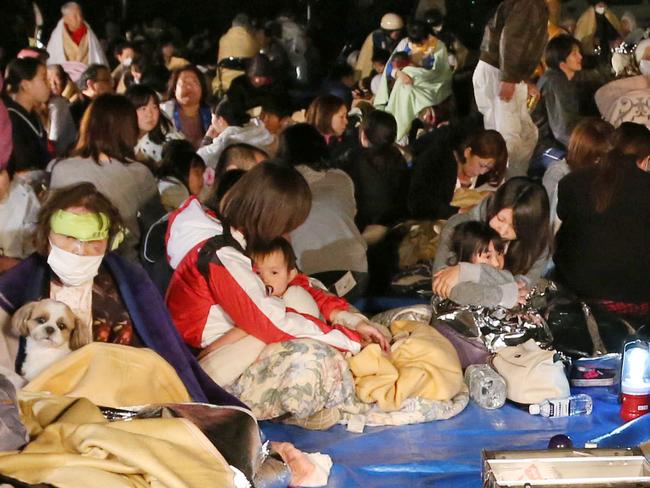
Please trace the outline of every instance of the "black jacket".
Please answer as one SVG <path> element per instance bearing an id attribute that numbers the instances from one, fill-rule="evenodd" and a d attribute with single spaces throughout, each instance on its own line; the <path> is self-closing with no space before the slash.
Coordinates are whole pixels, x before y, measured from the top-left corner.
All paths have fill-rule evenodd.
<path id="1" fill-rule="evenodd" d="M 598 169 L 594 167 L 570 173 L 559 182 L 557 215 L 563 221 L 556 237 L 556 248 L 554 259 L 559 280 L 581 297 L 591 299 L 606 299 L 628 302 L 649 302 L 650 296 L 650 174 L 641 171 L 630 161 L 624 164 L 622 184 L 609 208 L 600 214 L 595 211 L 595 199 L 593 185 Z"/>
<path id="2" fill-rule="evenodd" d="M 28 113 L 24 108 L 9 98 L 4 100 L 7 107 L 12 126 L 12 130 L 13 150 L 9 160 L 9 167 L 16 171 L 37 170 L 44 170 L 51 158 L 47 148 L 47 133 L 43 127 L 38 117 L 33 114 Z"/>

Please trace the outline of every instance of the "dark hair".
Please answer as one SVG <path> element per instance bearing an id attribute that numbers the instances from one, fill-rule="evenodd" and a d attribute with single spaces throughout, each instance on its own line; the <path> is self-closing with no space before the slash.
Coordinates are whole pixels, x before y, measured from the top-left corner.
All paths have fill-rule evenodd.
<path id="1" fill-rule="evenodd" d="M 571 53 L 574 47 L 580 48 L 581 46 L 579 41 L 572 36 L 565 34 L 561 34 L 549 40 L 545 49 L 545 62 L 549 68 L 560 69 L 560 64 L 566 61 L 567 58 Z"/>
<path id="2" fill-rule="evenodd" d="M 273 163 L 265 162 L 256 166 L 245 174 L 225 195 L 220 205 L 220 214 L 227 223 L 237 229 L 241 229 L 250 246 L 254 247 L 257 243 L 268 241 L 294 230 L 305 221 L 311 208 L 311 192 L 304 178 L 294 169 L 281 166 Z"/>
<path id="3" fill-rule="evenodd" d="M 422 44 L 428 37 L 430 32 L 430 28 L 425 22 L 417 20 L 413 20 L 408 23 L 406 31 L 407 36 L 409 41 L 415 44 Z"/>
<path id="4" fill-rule="evenodd" d="M 100 64 L 90 64 L 82 74 L 78 80 L 77 85 L 81 91 L 86 90 L 87 88 L 88 81 L 97 81 L 98 76 L 99 78 L 100 71 L 105 70 L 110 74 L 110 70 L 107 66 Z"/>
<path id="5" fill-rule="evenodd" d="M 269 95 L 263 98 L 262 106 L 262 112 L 272 114 L 282 119 L 291 116 L 293 112 L 292 109 L 291 102 L 288 96 L 278 95 Z"/>
<path id="6" fill-rule="evenodd" d="M 34 79 L 38 71 L 39 67 L 46 67 L 44 63 L 37 58 L 21 58 L 12 60 L 7 66 L 5 73 L 5 89 L 6 93 L 14 94 L 18 93 L 20 89 L 20 85 L 22 81 L 29 81 Z"/>
<path id="7" fill-rule="evenodd" d="M 114 45 L 113 49 L 113 53 L 115 56 L 120 55 L 121 55 L 124 50 L 127 49 L 131 49 L 135 51 L 135 48 L 133 44 L 127 41 L 119 41 Z"/>
<path id="8" fill-rule="evenodd" d="M 548 195 L 543 186 L 526 177 L 515 177 L 508 180 L 491 196 L 487 206 L 487 224 L 500 210 L 508 208 L 513 210 L 513 225 L 517 238 L 509 244 L 505 260 L 505 268 L 515 274 L 526 274 L 537 260 L 544 254 L 549 252 L 552 236 L 550 225 L 550 213 Z"/>
<path id="9" fill-rule="evenodd" d="M 252 145 L 244 143 L 236 143 L 227 146 L 221 153 L 215 168 L 215 179 L 219 180 L 222 174 L 228 171 L 228 166 L 235 166 L 239 169 L 247 170 L 257 164 L 256 155 L 263 155 L 265 160 L 268 155 L 266 152 Z"/>
<path id="10" fill-rule="evenodd" d="M 134 148 L 137 143 L 139 133 L 136 110 L 131 102 L 124 95 L 104 94 L 94 99 L 86 111 L 82 119 L 77 143 L 72 152 L 72 156 L 78 156 L 84 158 L 91 158 L 98 164 L 101 153 L 127 164 L 134 159 Z"/>
<path id="11" fill-rule="evenodd" d="M 219 102 L 215 107 L 213 113 L 218 117 L 222 117 L 227 122 L 229 126 L 242 126 L 250 120 L 250 116 L 246 112 L 240 105 L 230 100 L 226 97 Z"/>
<path id="12" fill-rule="evenodd" d="M 268 56 L 262 53 L 258 53 L 250 59 L 246 71 L 247 76 L 250 78 L 257 76 L 262 77 L 274 77 L 273 65 L 271 61 Z"/>
<path id="13" fill-rule="evenodd" d="M 158 94 L 149 86 L 142 84 L 131 84 L 124 94 L 131 102 L 136 110 L 148 104 L 151 99 L 157 106 L 159 102 Z M 159 119 L 157 124 L 148 134 L 151 141 L 157 144 L 162 144 L 165 140 L 165 134 L 172 129 L 172 123 L 167 118 L 163 112 L 159 110 Z"/>
<path id="14" fill-rule="evenodd" d="M 440 10 L 436 8 L 432 8 L 425 11 L 422 19 L 424 23 L 432 29 L 443 24 L 444 20 L 444 16 Z"/>
<path id="15" fill-rule="evenodd" d="M 593 185 L 593 193 L 595 197 L 596 211 L 601 214 L 608 209 L 616 197 L 623 193 L 623 177 L 628 168 L 633 167 L 641 160 L 650 156 L 650 131 L 646 126 L 630 122 L 623 122 L 614 132 L 612 136 L 612 148 L 598 167 L 599 169 Z"/>
<path id="16" fill-rule="evenodd" d="M 329 74 L 329 78 L 333 80 L 341 80 L 342 78 L 354 76 L 355 72 L 354 68 L 346 62 L 335 63 L 331 69 Z"/>
<path id="17" fill-rule="evenodd" d="M 277 157 L 285 161 L 291 166 L 305 165 L 316 171 L 326 170 L 329 166 L 328 157 L 328 149 L 324 138 L 314 126 L 306 123 L 299 123 L 286 128 L 281 132 L 279 140 L 279 146 Z"/>
<path id="18" fill-rule="evenodd" d="M 571 171 L 574 171 L 581 168 L 591 166 L 600 162 L 611 148 L 611 137 L 614 130 L 613 126 L 599 118 L 595 117 L 589 117 L 581 120 L 573 129 L 569 140 L 568 151 L 566 158 L 567 163 Z"/>
<path id="19" fill-rule="evenodd" d="M 381 49 L 377 49 L 373 50 L 372 59 L 371 57 L 371 62 L 379 62 L 385 65 L 388 61 L 391 53 L 388 50 L 379 48 Z"/>
<path id="20" fill-rule="evenodd" d="M 278 237 L 266 243 L 257 243 L 256 246 L 249 250 L 248 254 L 253 261 L 261 261 L 268 257 L 275 252 L 279 252 L 282 254 L 288 270 L 297 269 L 297 261 L 294 250 L 289 242 L 283 237 Z"/>
<path id="21" fill-rule="evenodd" d="M 508 157 L 507 147 L 502 135 L 498 131 L 481 129 L 472 133 L 463 141 L 458 149 L 458 156 L 464 164 L 464 150 L 469 147 L 473 154 L 486 159 L 494 159 L 495 163 L 493 169 L 489 172 L 495 175 L 495 179 L 500 181 L 504 174 L 506 169 Z"/>
<path id="22" fill-rule="evenodd" d="M 309 106 L 306 113 L 306 122 L 312 125 L 323 135 L 331 134 L 333 132 L 331 124 L 332 119 L 342 106 L 348 108 L 344 100 L 334 95 L 322 95 L 313 100 Z"/>
<path id="23" fill-rule="evenodd" d="M 488 223 L 477 221 L 462 222 L 454 228 L 454 232 L 451 238 L 450 249 L 453 254 L 448 263 L 451 267 L 461 262 L 471 262 L 475 255 L 484 253 L 488 251 L 489 244 L 492 243 L 496 251 L 501 254 L 505 253 L 506 247 L 506 243 L 495 230 L 490 227 Z"/>
<path id="24" fill-rule="evenodd" d="M 183 183 L 189 191 L 189 173 L 191 169 L 198 167 L 205 169 L 206 165 L 202 158 L 196 153 L 192 144 L 186 140 L 173 140 L 168 142 L 163 146 L 161 163 L 156 173 L 159 179 L 174 177 Z"/>
<path id="25" fill-rule="evenodd" d="M 121 217 L 117 209 L 106 196 L 99 192 L 93 184 L 85 182 L 64 187 L 51 191 L 39 212 L 38 221 L 34 235 L 36 252 L 46 257 L 49 252 L 50 219 L 56 211 L 78 206 L 83 207 L 93 212 L 106 214 L 110 221 L 108 242 L 109 246 L 115 237 L 124 227 Z"/>
<path id="26" fill-rule="evenodd" d="M 208 199 L 204 202 L 205 206 L 217 213 L 218 213 L 221 200 L 222 200 L 225 195 L 243 176 L 247 171 L 243 169 L 231 169 L 224 172 L 216 182 L 215 187 Z"/>
<path id="27" fill-rule="evenodd" d="M 140 71 L 141 74 L 140 83 L 148 86 L 155 90 L 158 93 L 162 94 L 166 91 L 170 76 L 170 73 L 164 65 L 160 64 L 144 64 L 142 69 Z"/>
<path id="28" fill-rule="evenodd" d="M 401 153 L 394 144 L 397 132 L 397 125 L 395 119 L 390 113 L 379 110 L 373 110 L 362 121 L 361 127 L 370 145 L 368 149 L 362 153 L 362 157 L 366 159 L 370 165 L 381 171 L 389 169 L 388 168 L 402 165 L 406 168 L 406 163 Z"/>
<path id="29" fill-rule="evenodd" d="M 201 71 L 195 65 L 187 65 L 179 69 L 173 71 L 168 83 L 167 96 L 167 100 L 175 100 L 175 93 L 177 84 L 181 74 L 185 72 L 191 72 L 195 74 L 199 82 L 201 90 L 201 94 L 200 103 L 204 104 L 207 103 L 208 96 L 209 94 L 205 77 Z"/>
<path id="30" fill-rule="evenodd" d="M 410 55 L 408 52 L 404 51 L 398 51 L 393 54 L 391 59 L 391 63 L 393 62 L 397 62 L 403 64 L 410 64 L 411 60 Z"/>

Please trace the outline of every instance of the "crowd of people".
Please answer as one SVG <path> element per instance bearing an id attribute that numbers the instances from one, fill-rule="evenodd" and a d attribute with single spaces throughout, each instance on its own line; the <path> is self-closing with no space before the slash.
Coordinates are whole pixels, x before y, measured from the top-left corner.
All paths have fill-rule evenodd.
<path id="1" fill-rule="evenodd" d="M 194 401 L 248 406 L 259 419 L 278 418 L 310 428 L 325 428 L 340 420 L 340 409 L 355 388 L 342 352 L 354 354 L 373 342 L 388 351 L 391 334 L 350 307 L 369 293 L 389 293 L 391 277 L 399 272 L 399 250 L 407 230 L 426 221 L 441 221 L 430 287 L 436 295 L 469 305 L 517 307 L 542 276 L 553 279 L 582 300 L 643 323 L 650 315 L 650 31 L 619 19 L 604 1 L 594 0 L 577 22 L 559 15 L 553 0 L 503 0 L 487 24 L 479 53 L 466 48 L 440 9 L 426 9 L 410 20 L 388 12 L 361 46 L 318 78 L 318 56 L 303 25 L 286 15 L 257 26 L 244 14 L 237 15 L 219 41 L 213 62 L 204 59 L 200 38 L 183 45 L 171 32 L 146 33 L 135 30 L 108 43 L 96 36 L 77 2 L 66 2 L 46 48 L 26 45 L 4 68 L 0 109 L 0 306 L 4 312 L 0 356 L 4 369 L 21 373 L 26 343 L 11 326 L 10 316 L 27 302 L 51 298 L 67 304 L 87 331 L 87 341 L 150 348 L 172 365 Z M 300 373 L 307 371 L 317 378 L 307 394 Z M 471 74 L 474 90 L 458 82 Z"/>

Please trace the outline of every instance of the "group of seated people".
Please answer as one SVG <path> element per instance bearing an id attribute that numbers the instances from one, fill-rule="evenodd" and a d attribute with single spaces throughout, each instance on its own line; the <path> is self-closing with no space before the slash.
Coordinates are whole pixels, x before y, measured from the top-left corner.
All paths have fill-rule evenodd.
<path id="1" fill-rule="evenodd" d="M 543 275 L 558 281 L 579 297 L 612 311 L 645 320 L 650 314 L 650 129 L 626 120 L 616 125 L 581 113 L 572 80 L 581 67 L 580 42 L 565 34 L 548 41 L 545 71 L 538 83 L 542 98 L 533 112 L 541 133 L 528 176 L 505 178 L 509 151 L 501 133 L 483 128 L 479 116 L 457 117 L 448 105 L 453 73 L 446 48 L 426 21 L 413 21 L 402 40 L 393 39 L 394 53 L 379 75 L 380 84 L 372 104 L 355 94 L 353 108 L 341 97 L 321 91 L 303 111 L 281 82 L 268 55 L 255 53 L 245 72 L 232 80 L 225 95 L 215 103 L 204 71 L 167 53 L 171 67 L 167 94 L 137 78 L 131 64 L 122 62 L 120 76 L 101 63 L 86 67 L 76 88 L 61 65 L 47 65 L 42 51 L 28 50 L 9 62 L 4 74 L 3 101 L 7 111 L 0 123 L 0 297 L 1 317 L 0 364 L 6 372 L 24 373 L 30 354 L 28 337 L 12 326 L 11 316 L 28 303 L 52 298 L 69 306 L 90 341 L 152 349 L 174 368 L 194 402 L 248 406 L 258 419 L 277 418 L 309 428 L 327 428 L 341 419 L 340 407 L 354 395 L 354 381 L 341 352 L 355 354 L 370 343 L 390 351 L 390 334 L 349 305 L 364 296 L 384 267 L 397 272 L 397 244 L 386 245 L 399 224 L 444 220 L 433 262 L 432 291 L 463 305 L 516 308 Z M 305 392 L 303 376 L 315 377 L 315 387 Z M 133 56 L 134 47 L 124 44 L 118 55 Z"/>

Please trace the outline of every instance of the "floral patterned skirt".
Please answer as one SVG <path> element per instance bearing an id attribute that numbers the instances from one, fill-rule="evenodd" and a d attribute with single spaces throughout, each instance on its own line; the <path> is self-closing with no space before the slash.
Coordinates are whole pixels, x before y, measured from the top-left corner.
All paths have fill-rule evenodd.
<path id="1" fill-rule="evenodd" d="M 297 339 L 266 346 L 256 361 L 233 383 L 225 388 L 249 406 L 258 419 L 262 420 L 275 418 L 287 414 L 300 418 L 306 418 L 326 408 L 332 408 L 355 402 L 355 384 L 346 360 L 340 352 L 325 344 L 309 339 Z"/>

